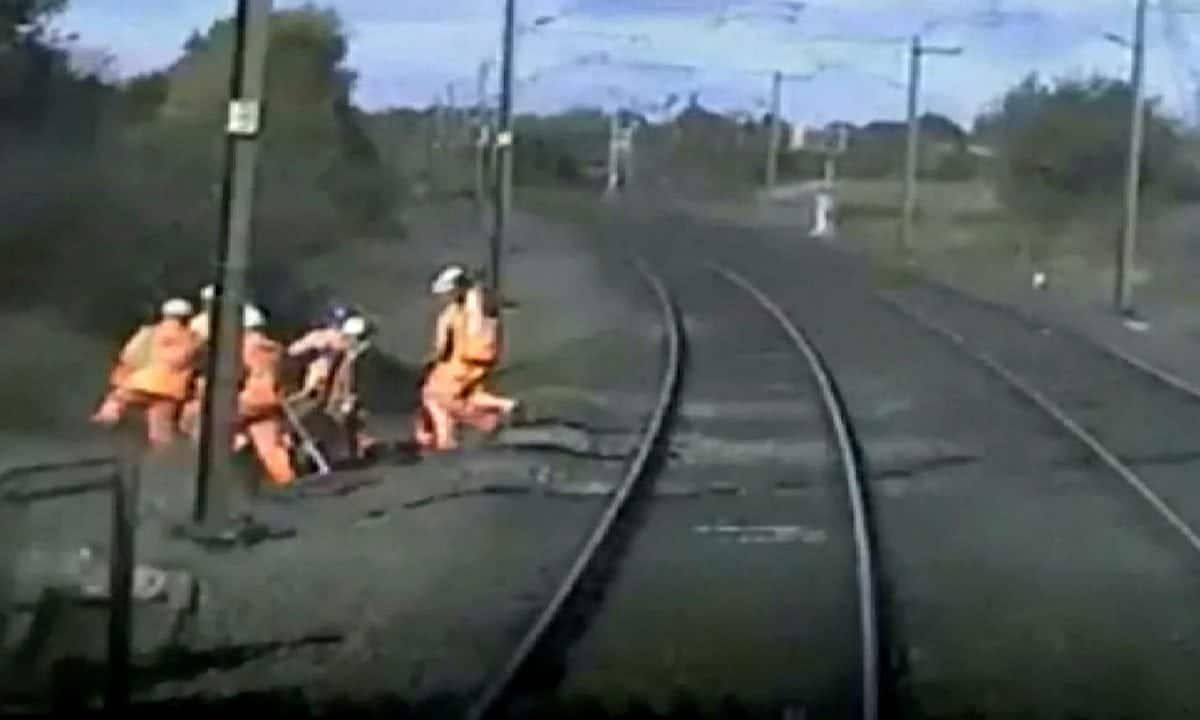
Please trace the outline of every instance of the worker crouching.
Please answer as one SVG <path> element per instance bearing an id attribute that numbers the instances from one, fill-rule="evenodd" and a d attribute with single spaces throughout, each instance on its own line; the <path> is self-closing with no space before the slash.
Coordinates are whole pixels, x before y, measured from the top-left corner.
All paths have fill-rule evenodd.
<path id="1" fill-rule="evenodd" d="M 464 423 L 485 432 L 493 432 L 505 418 L 511 416 L 518 408 L 518 401 L 489 393 L 484 384 L 499 360 L 502 339 L 499 306 L 480 284 L 473 281 L 461 266 L 449 266 L 440 273 L 432 284 L 432 292 L 446 301 L 436 323 L 433 353 L 429 361 L 420 394 L 420 407 L 413 436 L 419 448 L 429 450 L 451 450 L 458 446 L 458 426 Z"/>
<path id="2" fill-rule="evenodd" d="M 113 426 L 120 422 L 130 405 L 142 408 L 146 417 L 147 439 L 151 447 L 161 447 L 171 442 L 175 435 L 175 424 L 181 407 L 188 397 L 198 342 L 186 324 L 194 309 L 188 301 L 176 298 L 163 303 L 160 320 L 154 325 L 140 328 L 123 347 L 110 378 L 111 390 L 91 420 L 105 426 Z"/>

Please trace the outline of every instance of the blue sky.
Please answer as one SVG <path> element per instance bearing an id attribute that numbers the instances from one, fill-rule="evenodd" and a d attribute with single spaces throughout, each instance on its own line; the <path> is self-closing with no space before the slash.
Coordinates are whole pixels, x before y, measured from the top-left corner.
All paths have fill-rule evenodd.
<path id="1" fill-rule="evenodd" d="M 684 97 L 697 90 L 705 106 L 762 112 L 768 95 L 770 70 L 777 68 L 801 76 L 826 68 L 811 79 L 789 79 L 784 92 L 784 115 L 801 124 L 902 117 L 904 111 L 905 47 L 897 42 L 847 43 L 840 38 L 895 38 L 921 30 L 930 44 L 961 45 L 964 53 L 956 57 L 928 57 L 924 62 L 922 108 L 968 122 L 980 109 L 1031 70 L 1049 76 L 1096 72 L 1126 77 L 1130 53 L 1102 36 L 1106 32 L 1129 38 L 1133 29 L 1133 0 L 811 0 L 798 14 L 787 0 L 518 0 L 520 20 L 529 25 L 537 17 L 556 16 L 556 22 L 521 31 L 518 48 L 518 110 L 543 112 L 581 104 L 652 103 L 674 92 Z M 475 99 L 475 75 L 481 61 L 497 58 L 502 0 L 317 0 L 318 5 L 338 9 L 351 33 L 350 65 L 360 72 L 356 101 L 369 108 L 393 105 L 426 105 L 451 82 L 460 101 Z M 111 51 L 119 74 L 132 75 L 172 62 L 189 32 L 232 12 L 235 0 L 76 0 L 58 25 L 80 34 L 81 45 Z M 1200 35 L 1200 0 L 1152 0 L 1148 29 L 1148 86 L 1176 115 L 1196 121 L 1200 63 Z M 1183 10 L 1169 33 L 1164 5 Z M 688 64 L 704 69 L 655 68 L 656 63 Z M 1003 11 L 1002 23 L 987 23 L 993 10 Z M 276 5 L 297 6 L 304 0 L 277 0 Z M 595 62 L 601 52 L 613 61 Z"/>

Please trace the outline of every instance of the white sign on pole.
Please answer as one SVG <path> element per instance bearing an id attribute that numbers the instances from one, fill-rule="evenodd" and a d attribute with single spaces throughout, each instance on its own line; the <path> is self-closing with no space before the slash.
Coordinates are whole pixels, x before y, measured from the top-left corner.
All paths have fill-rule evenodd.
<path id="1" fill-rule="evenodd" d="M 226 129 L 228 134 L 246 137 L 253 136 L 259 132 L 261 119 L 261 105 L 258 100 L 248 99 L 237 99 L 229 101 L 227 123 Z"/>
<path id="2" fill-rule="evenodd" d="M 505 131 L 497 134 L 496 139 L 496 146 L 502 148 L 508 147 L 513 145 L 514 137 L 512 131 Z"/>
<path id="3" fill-rule="evenodd" d="M 789 138 L 788 150 L 794 152 L 802 150 L 805 146 L 806 132 L 805 128 L 801 126 L 792 126 Z"/>

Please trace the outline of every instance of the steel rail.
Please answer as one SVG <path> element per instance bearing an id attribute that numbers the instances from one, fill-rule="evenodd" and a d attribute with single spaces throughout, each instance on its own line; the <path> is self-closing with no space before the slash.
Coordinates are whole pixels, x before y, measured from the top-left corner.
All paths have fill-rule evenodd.
<path id="1" fill-rule="evenodd" d="M 971 348 L 965 338 L 952 330 L 936 323 L 918 311 L 897 300 L 880 297 L 881 302 L 924 329 L 944 339 L 965 355 L 981 364 L 1035 405 L 1089 449 L 1106 465 L 1119 476 L 1139 495 L 1196 550 L 1200 553 L 1200 535 L 1142 480 L 1138 474 L 1099 439 L 1074 420 L 1059 406 L 1033 387 L 1029 383 L 987 354 Z"/>
<path id="2" fill-rule="evenodd" d="M 644 429 L 640 443 L 619 487 L 548 603 L 542 609 L 500 671 L 487 682 L 482 692 L 468 709 L 465 717 L 475 720 L 486 716 L 498 707 L 539 644 L 543 641 L 549 629 L 579 585 L 581 579 L 593 563 L 601 546 L 608 537 L 616 520 L 625 508 L 635 488 L 645 479 L 648 463 L 664 432 L 668 415 L 678 393 L 682 352 L 682 322 L 677 309 L 665 285 L 640 259 L 635 266 L 655 295 L 662 314 L 666 340 L 666 356 L 655 407 Z"/>
<path id="3" fill-rule="evenodd" d="M 774 301 L 748 280 L 735 272 L 719 265 L 709 263 L 712 270 L 753 297 L 764 310 L 773 317 L 804 358 L 820 390 L 826 414 L 833 428 L 841 467 L 845 478 L 851 510 L 855 550 L 860 636 L 862 719 L 875 720 L 878 716 L 879 694 L 879 637 L 873 550 L 869 532 L 863 475 L 855 449 L 848 412 L 839 396 L 833 377 L 813 343 Z"/>
<path id="4" fill-rule="evenodd" d="M 1132 368 L 1141 372 L 1195 399 L 1200 401 L 1200 387 L 1187 380 L 1108 341 L 1098 338 L 1087 332 L 1068 327 L 1043 317 L 1035 311 L 1024 307 L 1018 308 L 975 296 L 933 278 L 922 278 L 923 285 L 942 293 L 993 312 L 1011 317 L 1029 326 L 1047 330 L 1089 346 Z"/>

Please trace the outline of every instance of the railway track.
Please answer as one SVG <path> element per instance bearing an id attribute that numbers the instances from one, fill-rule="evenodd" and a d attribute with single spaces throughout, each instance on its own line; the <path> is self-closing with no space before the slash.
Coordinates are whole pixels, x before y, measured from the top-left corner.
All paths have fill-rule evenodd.
<path id="1" fill-rule="evenodd" d="M 862 450 L 878 553 L 884 717 L 1191 717 L 1200 713 L 1200 693 L 1191 681 L 1200 647 L 1200 621 L 1191 610 L 1200 599 L 1194 548 L 1083 441 L 1000 375 L 963 354 L 960 345 L 920 328 L 877 301 L 874 273 L 851 258 L 792 241 L 758 243 L 754 233 L 710 228 L 674 219 L 647 232 L 666 257 L 701 253 L 735 262 L 804 326 L 836 371 Z M 1018 316 L 995 317 L 959 307 L 929 289 L 916 309 L 930 318 L 944 318 L 972 349 L 981 350 L 1068 413 L 1080 428 L 1098 439 L 1185 520 L 1192 517 L 1163 484 L 1174 477 L 1184 487 L 1192 454 L 1188 438 L 1163 441 L 1174 427 L 1193 425 L 1191 397 L 1147 376 L 1137 377 L 1091 347 L 1037 349 L 1069 339 Z M 1040 362 L 1075 383 L 1065 393 L 1047 378 Z M 1111 424 L 1121 409 L 1132 410 L 1132 429 Z M 1141 401 L 1113 391 L 1128 384 Z"/>
<path id="2" fill-rule="evenodd" d="M 1113 346 L 1096 341 L 1074 331 L 1042 323 L 1031 315 L 976 299 L 941 284 L 930 284 L 910 293 L 907 299 L 884 298 L 894 310 L 954 345 L 961 353 L 988 369 L 1074 437 L 1135 494 L 1192 549 L 1200 553 L 1200 489 L 1193 483 L 1200 466 L 1200 442 L 1179 428 L 1194 428 L 1200 421 L 1200 391 L 1187 382 Z M 935 298 L 952 298 L 954 305 L 939 304 Z"/>
<path id="3" fill-rule="evenodd" d="M 638 267 L 657 298 L 665 326 L 666 350 L 658 401 L 622 483 L 553 594 L 467 712 L 468 718 L 580 711 L 569 698 L 610 706 L 615 693 L 652 705 L 653 684 L 684 694 L 683 706 L 703 713 L 707 698 L 685 695 L 698 687 L 715 694 L 731 672 L 749 687 L 736 687 L 743 706 L 775 716 L 849 716 L 874 719 L 879 713 L 879 642 L 873 556 L 863 480 L 853 430 L 831 374 L 815 347 L 778 304 L 743 276 L 713 264 L 668 284 L 643 264 Z M 646 489 L 661 478 L 722 476 L 737 471 L 742 497 L 645 508 Z M 686 448 L 718 434 L 733 440 L 725 467 L 688 463 Z M 753 439 L 772 428 L 780 445 L 764 456 Z M 664 466 L 658 452 L 669 444 L 682 459 Z M 765 425 L 752 408 L 772 405 Z M 741 417 L 723 417 L 721 408 L 742 408 Z M 671 657 L 661 662 L 651 657 L 665 648 Z"/>

